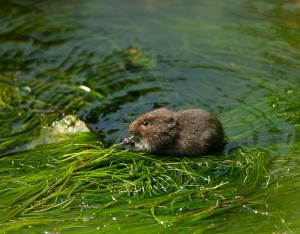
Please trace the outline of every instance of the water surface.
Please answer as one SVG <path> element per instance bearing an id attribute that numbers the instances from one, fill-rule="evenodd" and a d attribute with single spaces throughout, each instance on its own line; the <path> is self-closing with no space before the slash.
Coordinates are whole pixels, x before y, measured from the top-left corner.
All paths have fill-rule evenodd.
<path id="1" fill-rule="evenodd" d="M 225 131 L 229 139 L 225 154 L 234 148 L 251 146 L 266 149 L 275 161 L 270 167 L 273 171 L 283 170 L 281 181 L 291 178 L 299 178 L 300 166 L 298 159 L 300 138 L 299 130 L 300 118 L 299 106 L 300 100 L 299 90 L 300 86 L 300 1 L 235 0 L 221 1 L 185 1 L 131 0 L 91 1 L 1 1 L 0 6 L 0 34 L 1 136 L 1 155 L 30 147 L 31 138 L 39 137 L 41 126 L 45 126 L 67 114 L 74 114 L 87 123 L 92 132 L 100 133 L 105 143 L 117 143 L 127 136 L 127 125 L 143 112 L 165 106 L 178 110 L 189 108 L 204 108 L 217 113 L 224 125 Z M 246 207 L 236 214 L 224 214 L 224 226 L 219 228 L 219 232 L 235 232 L 296 233 L 299 229 L 299 182 L 283 183 L 286 188 L 286 194 L 279 193 L 267 194 L 262 198 L 263 208 L 257 209 Z M 13 137 L 24 134 L 22 140 Z"/>

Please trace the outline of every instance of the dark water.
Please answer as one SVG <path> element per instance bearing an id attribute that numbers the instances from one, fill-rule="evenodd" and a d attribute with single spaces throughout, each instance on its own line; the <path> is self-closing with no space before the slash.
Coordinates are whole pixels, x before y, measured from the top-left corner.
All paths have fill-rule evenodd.
<path id="1" fill-rule="evenodd" d="M 43 100 L 51 99 L 60 111 L 64 113 L 65 106 L 76 99 L 68 89 L 78 88 L 79 85 L 84 85 L 94 90 L 89 98 L 83 97 L 85 103 L 76 103 L 76 113 L 87 122 L 93 131 L 105 131 L 108 140 L 116 142 L 125 136 L 128 123 L 140 114 L 157 107 L 166 106 L 176 109 L 200 107 L 216 112 L 223 119 L 228 137 L 247 134 L 237 140 L 242 143 L 262 145 L 293 142 L 295 138 L 294 129 L 289 127 L 289 123 L 274 115 L 273 95 L 292 92 L 299 83 L 299 7 L 296 3 L 265 1 L 192 1 L 187 3 L 183 1 L 162 2 L 158 1 L 84 1 L 43 2 L 27 1 L 19 1 L 9 3 L 2 3 L 1 64 L 1 71 L 14 70 L 22 71 L 18 79 L 25 81 L 29 88 L 34 90 L 34 82 L 45 82 L 50 84 L 50 89 L 38 90 L 36 98 Z M 138 49 L 141 57 L 139 62 L 146 66 L 121 68 L 123 52 L 132 47 Z M 83 90 L 78 89 L 76 95 L 81 97 L 86 95 Z M 53 83 L 60 87 L 53 88 Z"/>
<path id="2" fill-rule="evenodd" d="M 189 108 L 205 108 L 218 114 L 224 125 L 226 133 L 229 138 L 228 150 L 236 146 L 253 145 L 267 148 L 274 156 L 291 157 L 290 168 L 296 175 L 300 170 L 299 163 L 296 159 L 298 154 L 300 137 L 299 131 L 300 117 L 300 5 L 300 1 L 234 0 L 222 1 L 196 0 L 184 1 L 134 0 L 126 1 L 118 0 L 102 1 L 91 0 L 83 1 L 0 1 L 0 77 L 2 86 L 9 85 L 17 92 L 14 100 L 16 113 L 23 117 L 14 121 L 12 129 L 4 130 L 13 133 L 20 133 L 37 121 L 47 122 L 67 114 L 74 113 L 87 123 L 90 129 L 95 132 L 104 132 L 105 142 L 116 143 L 127 136 L 127 125 L 140 114 L 159 107 L 166 106 L 177 110 Z M 292 213 L 292 220 L 299 218 L 299 214 Z M 41 120 L 36 120 L 36 112 L 40 116 Z M 5 100 L 4 92 L 1 100 Z"/>

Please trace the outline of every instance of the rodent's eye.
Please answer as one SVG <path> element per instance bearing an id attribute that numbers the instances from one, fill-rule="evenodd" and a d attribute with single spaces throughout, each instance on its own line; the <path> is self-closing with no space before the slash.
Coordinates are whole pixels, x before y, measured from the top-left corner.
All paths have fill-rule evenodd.
<path id="1" fill-rule="evenodd" d="M 149 121 L 145 120 L 145 122 L 144 120 L 142 124 L 145 126 L 147 126 L 151 123 Z"/>

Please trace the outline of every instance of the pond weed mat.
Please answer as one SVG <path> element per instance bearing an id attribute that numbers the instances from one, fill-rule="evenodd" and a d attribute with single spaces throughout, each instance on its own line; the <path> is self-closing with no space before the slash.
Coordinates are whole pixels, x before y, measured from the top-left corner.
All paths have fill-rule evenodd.
<path id="1" fill-rule="evenodd" d="M 231 2 L 195 1 L 190 3 L 169 1 L 147 1 L 147 6 L 141 1 L 135 4 L 106 1 L 1 1 L 0 51 L 0 233 L 42 233 L 47 234 L 70 233 L 263 233 L 271 234 L 300 233 L 300 156 L 299 35 L 299 7 L 291 1 L 235 1 Z M 194 158 L 174 158 L 142 154 L 104 147 L 101 142 L 117 142 L 127 134 L 127 125 L 140 114 L 162 106 L 185 109 L 202 107 L 218 113 L 230 142 L 224 154 Z M 104 132 L 102 136 L 95 133 L 65 134 L 51 138 L 47 129 L 66 115 L 73 115 L 84 121 L 93 132 Z"/>
<path id="2" fill-rule="evenodd" d="M 13 233 L 25 227 L 29 233 L 34 233 L 38 230 L 50 231 L 61 230 L 65 233 L 79 233 L 84 230 L 100 233 L 116 231 L 120 229 L 122 233 L 141 228 L 143 230 L 150 228 L 153 233 L 161 231 L 167 228 L 178 230 L 184 226 L 192 230 L 200 230 L 215 229 L 218 225 L 207 225 L 208 216 L 218 218 L 234 209 L 247 209 L 247 204 L 263 203 L 263 197 L 277 187 L 272 184 L 273 180 L 269 168 L 272 159 L 266 150 L 250 148 L 245 149 L 239 148 L 234 149 L 225 156 L 208 156 L 195 158 L 154 156 L 111 148 L 105 148 L 92 133 L 71 134 L 65 139 L 58 142 L 36 147 L 30 150 L 2 156 L 0 160 L 1 165 L 0 202 L 1 206 L 0 217 L 2 231 L 6 233 Z"/>
<path id="3" fill-rule="evenodd" d="M 51 131 L 52 123 L 67 115 L 72 114 L 76 106 L 81 105 L 85 108 L 97 95 L 90 93 L 75 98 L 80 86 L 71 86 L 74 90 L 59 100 L 51 97 L 56 96 L 54 90 L 62 91 L 65 87 L 51 80 L 47 81 L 30 78 L 31 90 L 35 95 L 29 95 L 29 88 L 20 76 L 9 72 L 0 77 L 0 131 L 0 166 L 0 231 L 4 233 L 130 233 L 134 232 L 165 233 L 171 232 L 212 233 L 247 233 L 259 229 L 263 234 L 282 230 L 292 232 L 299 227 L 297 208 L 299 204 L 297 197 L 299 189 L 299 164 L 300 144 L 296 141 L 299 134 L 298 97 L 295 92 L 288 92 L 284 95 L 275 95 L 260 102 L 256 101 L 247 107 L 237 108 L 224 112 L 220 116 L 229 139 L 229 146 L 223 155 L 217 155 L 187 158 L 150 155 L 112 148 L 102 145 L 102 135 L 90 132 L 54 135 Z M 100 111 L 110 107 L 110 104 L 99 102 Z M 288 119 L 290 123 L 285 123 L 282 118 Z M 44 101 L 50 97 L 50 102 Z"/>

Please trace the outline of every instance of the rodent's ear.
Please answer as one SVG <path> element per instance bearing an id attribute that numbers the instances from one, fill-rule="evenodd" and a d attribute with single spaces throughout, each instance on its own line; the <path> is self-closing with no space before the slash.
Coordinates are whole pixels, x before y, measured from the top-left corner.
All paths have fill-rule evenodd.
<path id="1" fill-rule="evenodd" d="M 174 127 L 176 125 L 176 121 L 174 117 L 170 116 L 171 117 L 166 117 L 164 121 L 166 122 L 169 129 Z"/>

